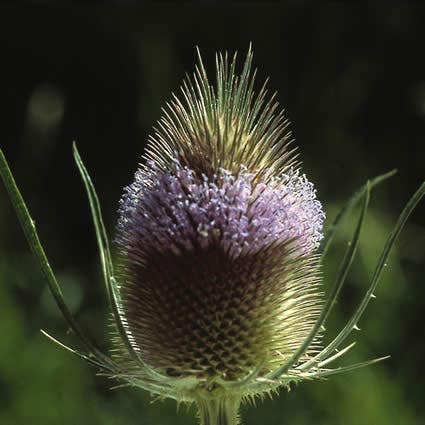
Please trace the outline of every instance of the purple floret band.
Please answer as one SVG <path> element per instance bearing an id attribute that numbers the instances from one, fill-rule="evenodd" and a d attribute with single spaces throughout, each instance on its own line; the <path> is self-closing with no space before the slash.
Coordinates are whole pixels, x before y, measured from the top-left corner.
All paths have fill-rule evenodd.
<path id="1" fill-rule="evenodd" d="M 258 179 L 255 175 L 242 166 L 236 175 L 221 167 L 214 175 L 197 175 L 195 171 L 175 160 L 168 171 L 161 170 L 151 161 L 137 171 L 134 182 L 126 188 L 120 203 L 117 239 L 118 246 L 129 254 L 134 250 L 143 257 L 149 253 L 171 251 L 178 255 L 184 251 L 207 247 L 213 243 L 218 243 L 233 257 L 249 253 L 254 253 L 271 244 L 294 240 L 303 253 L 311 252 L 317 248 L 322 237 L 322 229 L 325 216 L 321 204 L 317 199 L 313 184 L 297 170 L 290 169 L 287 173 L 278 176 Z"/>

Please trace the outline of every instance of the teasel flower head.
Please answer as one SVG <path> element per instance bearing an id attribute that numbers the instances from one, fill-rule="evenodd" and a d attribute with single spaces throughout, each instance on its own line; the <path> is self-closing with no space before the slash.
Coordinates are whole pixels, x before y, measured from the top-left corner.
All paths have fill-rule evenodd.
<path id="1" fill-rule="evenodd" d="M 124 327 L 134 351 L 153 369 L 177 382 L 190 380 L 190 384 L 177 389 L 176 398 L 221 397 L 234 392 L 241 396 L 255 394 L 257 389 L 241 386 L 236 389 L 229 385 L 243 379 L 257 368 L 259 376 L 264 376 L 292 356 L 311 330 L 323 305 L 318 287 L 319 277 L 316 250 L 322 237 L 323 211 L 312 184 L 301 173 L 293 151 L 289 149 L 287 122 L 273 100 L 266 101 L 265 87 L 255 96 L 251 68 L 252 55 L 250 51 L 240 77 L 235 76 L 235 59 L 230 65 L 226 57 L 217 57 L 217 85 L 211 86 L 201 60 L 193 79 L 184 84 L 180 98 L 175 96 L 164 111 L 164 115 L 149 143 L 144 161 L 121 200 L 116 241 L 119 253 L 118 281 Z M 317 352 L 321 340 L 317 336 L 300 359 L 305 360 Z"/>
<path id="2" fill-rule="evenodd" d="M 324 325 L 344 282 L 355 255 L 368 204 L 370 188 L 395 173 L 391 172 L 371 180 L 352 197 L 324 234 L 322 229 L 325 216 L 313 185 L 301 171 L 286 120 L 273 95 L 269 97 L 265 83 L 256 93 L 251 48 L 239 75 L 236 69 L 236 54 L 230 61 L 227 55 L 217 54 L 215 82 L 210 82 L 199 54 L 194 77 L 186 79 L 179 93 L 167 105 L 149 141 L 143 161 L 121 199 L 115 239 L 116 261 L 113 261 L 97 195 L 92 182 L 74 144 L 74 156 L 86 189 L 94 222 L 105 284 L 111 305 L 114 348 L 110 356 L 102 352 L 81 329 L 69 310 L 37 235 L 36 228 L 0 149 L 0 171 L 31 247 L 38 260 L 57 303 L 70 327 L 80 340 L 82 349 L 70 348 L 46 333 L 48 337 L 100 369 L 103 374 L 120 380 L 122 384 L 140 387 L 161 398 L 168 397 L 180 402 L 197 403 L 202 425 L 236 425 L 240 403 L 304 380 L 323 377 L 371 364 L 384 358 L 332 369 L 328 365 L 353 347 L 354 342 L 341 349 L 344 340 L 351 334 L 374 293 L 390 251 L 407 218 L 425 193 L 425 183 L 414 194 L 404 209 L 382 252 L 366 294 L 352 316 L 336 337 L 325 345 L 321 342 Z M 340 221 L 362 199 L 362 206 L 355 231 L 342 261 L 340 270 L 326 297 L 322 297 L 320 268 Z"/>

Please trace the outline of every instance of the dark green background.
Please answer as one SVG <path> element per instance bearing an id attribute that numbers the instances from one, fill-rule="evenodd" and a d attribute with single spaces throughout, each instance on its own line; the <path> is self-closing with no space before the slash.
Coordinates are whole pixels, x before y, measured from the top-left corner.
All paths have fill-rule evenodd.
<path id="1" fill-rule="evenodd" d="M 102 286 L 93 230 L 83 189 L 72 160 L 70 143 L 75 139 L 100 194 L 108 229 L 112 236 L 121 188 L 130 183 L 152 125 L 160 116 L 160 108 L 178 88 L 185 73 L 193 71 L 196 44 L 200 46 L 208 69 L 212 69 L 216 50 L 239 50 L 243 55 L 252 40 L 260 80 L 270 76 L 270 88 L 278 90 L 280 103 L 287 109 L 309 178 L 313 181 L 330 219 L 350 194 L 368 178 L 396 167 L 400 173 L 375 191 L 357 259 L 328 327 L 327 339 L 342 326 L 366 288 L 379 252 L 403 205 L 424 177 L 425 97 L 425 12 L 420 6 L 388 3 L 365 7 L 331 4 L 311 8 L 307 2 L 290 2 L 290 6 L 242 4 L 224 7 L 206 1 L 204 5 L 127 7 L 110 6 L 72 7 L 33 6 L 0 8 L 0 89 L 1 123 L 0 144 L 8 158 L 38 226 L 39 232 L 71 307 L 82 326 L 104 346 L 108 347 L 106 298 Z M 110 390 L 114 383 L 103 377 L 96 377 L 93 369 L 49 342 L 39 331 L 41 327 L 66 342 L 73 343 L 27 247 L 4 189 L 0 186 L 0 425 L 100 424 L 109 425 L 172 425 L 196 423 L 192 412 L 182 407 L 177 415 L 173 401 L 151 403 L 149 395 L 136 389 Z M 323 381 L 305 383 L 273 400 L 243 409 L 244 425 L 293 425 L 330 424 L 419 425 L 425 423 L 424 387 L 425 227 L 423 202 L 410 220 L 395 249 L 374 300 L 359 324 L 362 330 L 353 337 L 359 344 L 339 365 L 391 353 L 392 358 L 379 365 Z M 340 262 L 342 250 L 355 221 L 355 213 L 340 232 L 324 271 L 324 288 L 328 288 Z"/>

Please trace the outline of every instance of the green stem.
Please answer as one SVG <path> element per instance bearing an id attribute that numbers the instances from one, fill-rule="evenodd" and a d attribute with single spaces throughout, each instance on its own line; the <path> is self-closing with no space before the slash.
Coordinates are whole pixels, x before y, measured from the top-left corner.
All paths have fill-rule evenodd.
<path id="1" fill-rule="evenodd" d="M 207 399 L 198 399 L 197 403 L 201 425 L 237 425 L 240 423 L 238 414 L 241 401 L 239 397 L 225 397 L 227 398 Z"/>

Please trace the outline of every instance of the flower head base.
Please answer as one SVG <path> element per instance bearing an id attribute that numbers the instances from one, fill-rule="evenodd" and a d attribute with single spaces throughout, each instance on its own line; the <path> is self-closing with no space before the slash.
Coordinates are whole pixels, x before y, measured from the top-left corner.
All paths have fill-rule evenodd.
<path id="1" fill-rule="evenodd" d="M 322 329 L 343 284 L 355 255 L 368 204 L 370 189 L 395 173 L 391 172 L 370 181 L 347 202 L 322 239 L 323 212 L 312 185 L 300 171 L 286 131 L 287 124 L 272 98 L 267 102 L 265 85 L 254 95 L 254 73 L 250 73 L 252 56 L 249 50 L 241 76 L 236 75 L 236 61 L 219 55 L 216 62 L 217 80 L 215 88 L 209 83 L 201 58 L 193 80 L 183 83 L 182 100 L 174 96 L 149 143 L 144 164 L 136 173 L 135 180 L 126 190 L 120 205 L 116 239 L 118 257 L 116 274 L 95 188 L 74 144 L 74 156 L 86 189 L 94 222 L 105 284 L 112 310 L 115 333 L 112 358 L 102 352 L 82 331 L 65 303 L 60 288 L 39 240 L 34 223 L 0 149 L 0 172 L 31 248 L 38 260 L 54 297 L 69 326 L 81 342 L 82 350 L 67 347 L 46 334 L 51 339 L 100 369 L 103 373 L 162 397 L 197 403 L 202 425 L 236 425 L 239 402 L 293 382 L 322 377 L 368 365 L 384 358 L 332 369 L 328 365 L 353 347 L 354 343 L 340 349 L 341 345 L 354 329 L 372 298 L 392 247 L 407 219 L 425 193 L 424 182 L 404 208 L 385 245 L 365 296 L 343 329 L 323 349 L 321 342 Z M 363 204 L 356 228 L 328 297 L 324 302 L 319 290 L 319 259 L 323 262 L 338 224 L 362 198 Z"/>

